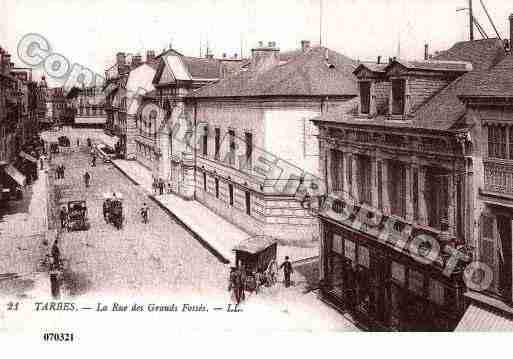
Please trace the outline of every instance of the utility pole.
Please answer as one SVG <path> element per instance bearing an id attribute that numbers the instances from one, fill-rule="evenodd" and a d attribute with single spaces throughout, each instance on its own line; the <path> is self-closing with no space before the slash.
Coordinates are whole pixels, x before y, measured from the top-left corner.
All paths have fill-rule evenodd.
<path id="1" fill-rule="evenodd" d="M 474 33 L 473 29 L 474 23 L 473 17 L 472 0 L 469 0 L 469 39 L 470 41 L 474 41 Z"/>
<path id="2" fill-rule="evenodd" d="M 319 0 L 320 4 L 320 8 L 319 10 L 320 14 L 319 23 L 319 45 L 322 46 L 322 32 L 323 14 L 323 0 Z"/>

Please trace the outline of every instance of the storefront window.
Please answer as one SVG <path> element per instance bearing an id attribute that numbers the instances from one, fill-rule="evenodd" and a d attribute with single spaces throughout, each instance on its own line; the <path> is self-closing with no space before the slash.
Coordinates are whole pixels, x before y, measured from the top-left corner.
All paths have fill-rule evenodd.
<path id="1" fill-rule="evenodd" d="M 343 281 L 344 271 L 343 248 L 343 241 L 340 235 L 334 234 L 332 238 L 332 242 L 330 258 L 331 263 L 329 277 L 332 290 L 333 294 L 342 297 L 343 295 Z"/>
<path id="2" fill-rule="evenodd" d="M 414 270 L 410 270 L 409 273 L 409 284 L 408 286 L 410 291 L 420 296 L 424 296 L 424 278 L 423 274 L 419 272 Z"/>
<path id="3" fill-rule="evenodd" d="M 349 240 L 346 239 L 344 245 L 345 252 L 345 256 L 346 258 L 352 260 L 350 261 L 355 261 L 356 259 L 356 249 L 355 244 L 353 241 Z"/>
<path id="4" fill-rule="evenodd" d="M 429 300 L 441 306 L 445 305 L 444 304 L 444 288 L 443 284 L 436 280 L 431 279 L 429 283 Z"/>

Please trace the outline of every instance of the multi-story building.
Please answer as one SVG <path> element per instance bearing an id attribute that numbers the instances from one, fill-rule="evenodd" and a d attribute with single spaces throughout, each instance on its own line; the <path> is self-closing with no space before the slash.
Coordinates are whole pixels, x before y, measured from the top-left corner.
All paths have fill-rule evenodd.
<path id="1" fill-rule="evenodd" d="M 46 117 L 49 123 L 53 125 L 57 125 L 61 124 L 64 120 L 66 108 L 66 99 L 65 92 L 63 87 L 56 87 L 48 89 L 47 104 L 47 112 Z"/>
<path id="2" fill-rule="evenodd" d="M 301 204 L 296 195 L 297 189 L 305 179 L 314 179 L 319 175 L 317 133 L 310 120 L 322 114 L 342 108 L 350 109 L 356 105 L 352 99 L 357 96 L 357 82 L 352 72 L 356 67 L 356 62 L 343 55 L 324 47 L 310 46 L 310 41 L 303 41 L 300 49 L 282 53 L 273 41 L 266 46 L 261 41 L 258 47 L 252 50 L 252 57 L 239 73 L 190 93 L 186 98 L 187 107 L 186 118 L 196 129 L 194 147 L 182 142 L 172 146 L 173 156 L 189 147 L 190 157 L 194 156 L 194 162 L 183 161 L 183 166 L 178 166 L 171 179 L 187 190 L 186 195 L 192 197 L 218 214 L 253 235 L 265 234 L 284 240 L 311 240 L 318 237 L 317 218 L 309 213 Z M 193 162 L 195 173 L 194 181 L 184 175 Z"/>
<path id="3" fill-rule="evenodd" d="M 469 133 L 474 125 L 465 114 L 467 109 L 457 94 L 479 84 L 473 82 L 476 75 L 493 67 L 505 56 L 505 44 L 497 38 L 457 43 L 448 50 L 420 61 L 391 60 L 387 63 L 361 63 L 354 72 L 358 80 L 359 93 L 358 110 L 354 113 L 327 113 L 314 121 L 319 128 L 321 169 L 329 194 L 319 214 L 321 243 L 320 253 L 321 297 L 342 309 L 350 311 L 371 328 L 402 330 L 453 330 L 466 308 L 464 270 L 474 256 L 473 250 L 480 239 L 478 226 L 474 219 L 474 183 L 476 175 L 474 162 L 475 141 Z M 453 261 L 456 252 L 461 255 Z"/>
<path id="4" fill-rule="evenodd" d="M 37 135 L 38 127 L 37 108 L 39 92 L 38 84 L 32 81 L 30 72 L 25 69 L 15 68 L 9 53 L 0 48 L 0 179 L 2 186 L 2 198 L 12 198 L 11 194 L 20 193 L 20 188 L 24 187 L 28 176 L 29 180 L 37 178 Z"/>
<path id="5" fill-rule="evenodd" d="M 153 96 L 163 111 L 163 124 L 150 130 L 158 141 L 152 145 L 148 143 L 141 143 L 137 150 L 146 152 L 150 157 L 158 162 L 157 177 L 171 184 L 172 190 L 185 198 L 190 199 L 194 198 L 194 162 L 193 153 L 187 145 L 174 139 L 173 126 L 177 132 L 185 112 L 185 98 L 192 91 L 211 84 L 240 70 L 244 60 L 239 58 L 228 59 L 225 55 L 222 59 L 216 59 L 211 55 L 201 58 L 185 56 L 173 49 L 169 49 L 158 56 L 160 62 L 153 82 L 155 89 Z M 188 124 L 181 123 L 182 131 Z M 155 122 L 155 119 L 148 119 L 147 123 Z M 144 121 L 138 124 L 144 127 Z"/>
<path id="6" fill-rule="evenodd" d="M 474 257 L 488 266 L 484 282 L 489 285 L 476 288 L 470 287 L 466 295 L 471 304 L 458 327 L 459 330 L 513 330 L 513 266 L 512 262 L 513 242 L 513 88 L 513 55 L 510 50 L 509 55 L 490 70 L 477 75 L 470 79 L 469 84 L 459 92 L 459 98 L 467 107 L 464 122 L 473 125 L 469 133 L 473 146 L 472 158 L 469 164 L 469 169 L 473 174 L 473 192 L 474 210 L 472 218 L 474 234 L 473 246 L 475 250 Z M 513 15 L 510 15 L 510 39 L 513 39 Z"/>
<path id="7" fill-rule="evenodd" d="M 74 87 L 69 91 L 66 97 L 69 101 L 70 106 L 73 110 L 74 114 L 72 125 L 76 127 L 93 127 L 104 128 L 107 115 L 104 106 L 105 106 L 105 102 L 103 94 L 103 89 L 100 85 L 93 87 L 83 87 L 81 89 Z"/>

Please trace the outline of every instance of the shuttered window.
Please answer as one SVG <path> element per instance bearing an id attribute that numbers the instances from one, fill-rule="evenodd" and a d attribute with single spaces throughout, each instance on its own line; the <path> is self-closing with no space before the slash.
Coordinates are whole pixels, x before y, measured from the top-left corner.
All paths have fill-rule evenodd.
<path id="1" fill-rule="evenodd" d="M 506 145 L 507 127 L 488 126 L 488 153 L 489 157 L 498 158 L 506 158 Z M 513 150 L 510 144 L 510 151 Z"/>
<path id="2" fill-rule="evenodd" d="M 358 180 L 359 183 L 358 188 L 358 194 L 360 202 L 370 205 L 372 204 L 372 186 L 371 163 L 371 158 L 367 156 L 360 155 L 356 157 L 357 162 Z"/>
<path id="3" fill-rule="evenodd" d="M 359 111 L 363 114 L 369 114 L 370 112 L 370 102 L 371 94 L 370 96 L 371 83 L 368 81 L 363 81 L 365 82 L 360 82 L 360 91 L 361 107 L 361 111 Z"/>
<path id="4" fill-rule="evenodd" d="M 497 238 L 498 234 L 497 227 L 497 221 L 494 216 L 483 214 L 481 217 L 481 221 L 480 225 L 481 229 L 479 257 L 480 257 L 480 261 L 488 265 L 493 273 L 492 284 L 490 290 L 497 292 L 497 281 L 499 273 L 498 268 L 498 259 Z"/>
<path id="5" fill-rule="evenodd" d="M 343 180 L 344 170 L 343 163 L 343 153 L 337 150 L 330 150 L 330 167 L 331 179 L 332 191 L 336 192 L 339 191 L 343 191 Z"/>
<path id="6" fill-rule="evenodd" d="M 397 79 L 399 80 L 392 80 L 392 115 L 400 115 L 404 114 L 405 92 L 405 80 Z"/>
<path id="7" fill-rule="evenodd" d="M 395 161 L 390 161 L 388 170 L 389 178 L 388 184 L 390 205 L 392 214 L 404 218 L 406 215 L 406 171 L 405 167 L 402 163 Z"/>

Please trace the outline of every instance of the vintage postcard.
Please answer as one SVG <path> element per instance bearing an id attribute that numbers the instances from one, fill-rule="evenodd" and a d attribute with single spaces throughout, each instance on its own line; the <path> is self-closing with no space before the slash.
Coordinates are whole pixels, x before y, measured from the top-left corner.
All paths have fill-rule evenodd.
<path id="1" fill-rule="evenodd" d="M 348 336 L 360 332 L 513 332 L 513 80 L 513 4 L 507 1 L 349 0 L 219 0 L 75 1 L 0 0 L 0 338 L 28 338 L 33 342 L 65 345 L 115 336 L 130 342 L 135 335 L 179 337 L 185 333 L 247 333 L 252 339 L 276 333 Z"/>

